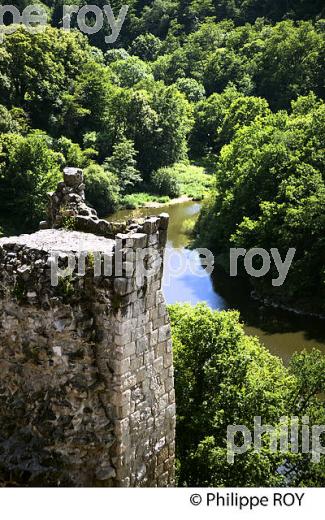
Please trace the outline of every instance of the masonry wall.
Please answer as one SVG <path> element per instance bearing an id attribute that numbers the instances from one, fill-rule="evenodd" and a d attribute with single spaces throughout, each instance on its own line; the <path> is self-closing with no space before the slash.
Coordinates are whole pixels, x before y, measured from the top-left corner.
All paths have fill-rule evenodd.
<path id="1" fill-rule="evenodd" d="M 122 225 L 123 234 L 117 234 L 115 240 L 87 233 L 57 229 L 45 229 L 34 234 L 0 239 L 0 483 L 15 485 L 86 486 L 170 486 L 174 484 L 175 418 L 175 402 L 170 324 L 161 288 L 163 267 L 158 265 L 162 259 L 167 236 L 168 215 Z M 69 276 L 60 278 L 56 287 L 51 280 L 54 259 L 53 251 L 59 252 L 58 266 L 66 266 L 67 254 L 73 252 L 77 264 L 81 251 L 85 254 L 85 274 L 81 277 L 76 268 Z M 115 264 L 116 255 L 121 255 L 124 262 L 122 274 L 115 269 L 108 276 L 103 273 L 99 276 L 94 276 L 94 262 L 98 254 Z M 144 266 L 153 270 L 148 276 L 138 278 L 135 266 L 136 253 L 142 249 Z M 130 251 L 134 251 L 133 261 L 130 261 Z"/>

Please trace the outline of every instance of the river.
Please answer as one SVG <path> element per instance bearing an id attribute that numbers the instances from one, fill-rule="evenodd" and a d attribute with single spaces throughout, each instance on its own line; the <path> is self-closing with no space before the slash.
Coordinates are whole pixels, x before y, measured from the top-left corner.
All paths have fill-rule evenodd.
<path id="1" fill-rule="evenodd" d="M 189 238 L 185 231 L 186 224 L 197 219 L 200 209 L 200 204 L 195 202 L 185 202 L 180 204 L 168 205 L 158 208 L 143 208 L 136 210 L 122 210 L 109 217 L 109 221 L 124 220 L 149 215 L 156 215 L 166 211 L 170 216 L 170 221 L 166 253 L 163 286 L 165 297 L 168 303 L 187 302 L 194 304 L 205 301 L 212 309 L 221 310 L 235 309 L 239 311 L 247 334 L 257 336 L 260 340 L 272 353 L 281 357 L 286 364 L 293 353 L 305 349 L 310 350 L 314 347 L 318 347 L 325 353 L 325 321 L 302 316 L 264 306 L 251 298 L 249 289 L 244 281 L 227 276 L 224 271 L 216 267 L 211 276 L 201 267 L 197 252 L 188 250 Z M 181 265 L 186 266 L 181 271 Z"/>

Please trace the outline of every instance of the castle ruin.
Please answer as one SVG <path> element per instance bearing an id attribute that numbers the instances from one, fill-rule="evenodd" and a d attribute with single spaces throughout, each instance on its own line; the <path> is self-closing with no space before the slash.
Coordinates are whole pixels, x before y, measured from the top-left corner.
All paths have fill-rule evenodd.
<path id="1" fill-rule="evenodd" d="M 59 486 L 162 487 L 174 485 L 175 432 L 175 400 L 171 332 L 165 301 L 161 290 L 164 252 L 167 238 L 168 215 L 115 224 L 99 219 L 95 211 L 85 204 L 82 170 L 65 169 L 64 182 L 59 183 L 56 192 L 49 194 L 48 220 L 41 223 L 41 230 L 32 234 L 0 239 L 0 483 L 23 486 Z M 139 249 L 147 275 L 139 278 L 134 263 Z M 95 275 L 94 264 L 109 259 L 112 269 L 107 276 L 104 269 Z M 83 254 L 84 270 L 82 274 L 75 269 L 67 270 L 67 259 L 73 257 L 75 267 Z M 66 274 L 53 284 L 53 265 Z M 122 268 L 115 267 L 117 254 L 122 260 Z M 67 221 L 70 229 L 64 229 Z"/>

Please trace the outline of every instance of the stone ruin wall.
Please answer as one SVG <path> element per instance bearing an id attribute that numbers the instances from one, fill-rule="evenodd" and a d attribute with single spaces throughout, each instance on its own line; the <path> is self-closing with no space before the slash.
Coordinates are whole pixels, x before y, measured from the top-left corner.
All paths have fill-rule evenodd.
<path id="1" fill-rule="evenodd" d="M 175 428 L 175 401 L 170 323 L 161 289 L 162 267 L 140 281 L 130 267 L 121 273 L 114 272 L 109 276 L 94 276 L 94 257 L 99 253 L 114 260 L 117 254 L 124 258 L 126 251 L 143 249 L 144 263 L 148 268 L 163 255 L 167 237 L 168 214 L 120 225 L 107 223 L 106 237 L 116 233 L 114 239 L 77 230 L 52 229 L 56 222 L 42 223 L 42 229 L 34 234 L 0 239 L 0 485 L 51 486 L 106 486 L 111 487 L 174 486 Z M 58 264 L 65 267 L 68 253 L 78 260 L 81 251 L 85 253 L 85 275 L 81 276 L 74 270 L 69 277 L 60 279 L 56 287 L 51 282 L 51 270 L 53 266 L 53 251 L 59 252 Z M 83 229 L 88 228 L 84 218 L 91 220 L 89 227 L 104 226 L 94 212 L 81 218 Z M 71 182 L 59 187 L 71 195 L 75 187 Z M 76 217 L 71 208 L 65 201 L 64 209 Z"/>

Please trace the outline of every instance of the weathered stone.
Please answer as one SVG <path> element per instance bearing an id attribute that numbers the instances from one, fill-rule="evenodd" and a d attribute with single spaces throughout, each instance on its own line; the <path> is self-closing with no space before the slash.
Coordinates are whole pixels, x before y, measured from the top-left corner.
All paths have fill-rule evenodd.
<path id="1" fill-rule="evenodd" d="M 160 220 L 159 227 L 160 230 L 166 230 L 168 229 L 169 221 L 169 214 L 165 213 L 163 213 L 159 215 Z"/>
<path id="2" fill-rule="evenodd" d="M 155 234 L 159 228 L 160 220 L 158 217 L 148 217 L 144 222 L 142 226 L 143 230 L 143 232 L 149 235 Z"/>
<path id="3" fill-rule="evenodd" d="M 76 187 L 83 183 L 83 173 L 81 169 L 68 167 L 64 169 L 64 183 L 69 187 Z"/>
<path id="4" fill-rule="evenodd" d="M 79 214 L 86 210 L 84 200 L 80 194 L 80 170 L 65 173 L 65 181 L 50 198 L 48 229 L 32 234 L 0 239 L 0 480 L 12 479 L 20 485 L 57 486 L 165 486 L 174 484 L 175 398 L 169 321 L 161 290 L 162 269 L 139 285 L 134 268 L 125 279 L 116 274 L 114 269 L 95 277 L 92 269 L 97 254 L 104 255 L 114 263 L 116 254 L 125 255 L 125 248 L 145 248 L 149 242 L 162 260 L 161 233 L 166 234 L 167 218 L 150 218 L 145 221 L 117 224 L 98 220 L 90 208 L 89 216 Z M 67 267 L 69 254 L 75 266 L 67 277 L 61 277 L 56 287 L 51 282 L 51 271 L 56 264 L 63 270 Z M 75 223 L 88 233 L 55 229 L 62 220 L 61 208 L 66 210 L 65 216 L 73 216 Z M 78 263 L 84 254 L 86 260 L 84 274 L 78 274 Z"/>
<path id="5" fill-rule="evenodd" d="M 112 479 L 115 478 L 116 474 L 116 472 L 114 468 L 112 466 L 108 465 L 98 469 L 96 472 L 96 478 L 100 481 L 107 481 Z"/>
<path id="6" fill-rule="evenodd" d="M 44 229 L 48 229 L 48 222 L 46 221 L 41 221 L 39 226 L 41 230 Z"/>

